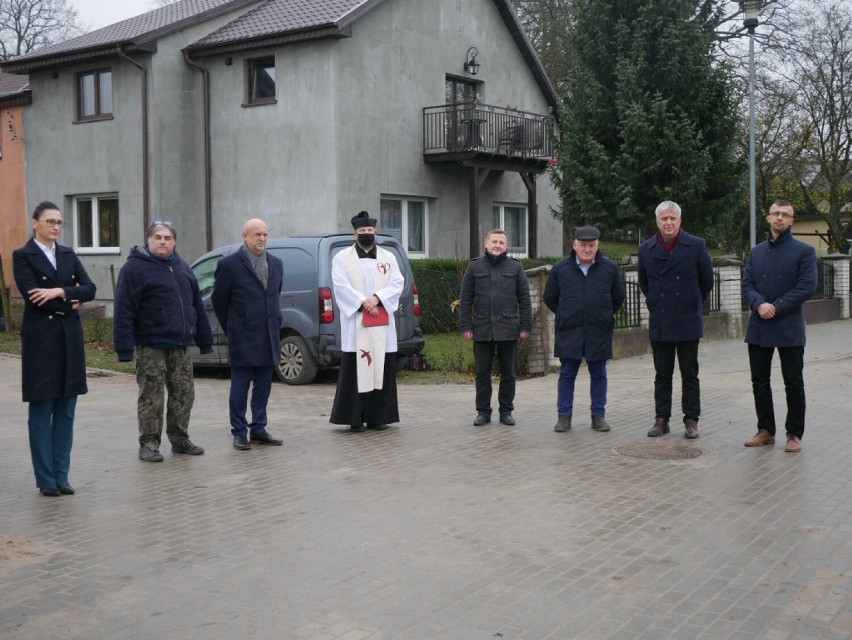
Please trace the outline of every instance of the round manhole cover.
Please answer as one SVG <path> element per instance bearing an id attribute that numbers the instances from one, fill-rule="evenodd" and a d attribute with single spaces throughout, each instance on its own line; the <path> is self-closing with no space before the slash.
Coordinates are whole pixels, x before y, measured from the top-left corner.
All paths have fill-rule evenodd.
<path id="1" fill-rule="evenodd" d="M 701 449 L 689 446 L 677 444 L 653 443 L 644 443 L 640 444 L 634 444 L 615 447 L 614 452 L 620 455 L 631 457 L 646 459 L 675 460 L 680 459 L 689 459 L 698 457 L 704 452 Z"/>

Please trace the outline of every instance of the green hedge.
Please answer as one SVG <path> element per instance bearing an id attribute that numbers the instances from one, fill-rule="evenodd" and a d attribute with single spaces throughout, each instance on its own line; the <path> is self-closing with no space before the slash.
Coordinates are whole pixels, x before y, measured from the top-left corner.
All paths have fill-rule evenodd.
<path id="1" fill-rule="evenodd" d="M 414 278 L 419 290 L 419 299 L 422 310 L 420 324 L 424 334 L 445 333 L 458 331 L 458 316 L 453 304 L 459 297 L 460 285 L 469 261 L 449 259 L 423 259 L 411 261 Z M 548 258 L 528 259 L 521 259 L 524 269 L 554 263 L 561 258 L 555 257 Z"/>

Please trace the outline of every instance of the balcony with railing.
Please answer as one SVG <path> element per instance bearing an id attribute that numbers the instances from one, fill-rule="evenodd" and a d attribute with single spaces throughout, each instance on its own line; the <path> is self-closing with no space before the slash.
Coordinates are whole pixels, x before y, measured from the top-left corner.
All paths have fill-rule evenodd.
<path id="1" fill-rule="evenodd" d="M 478 103 L 458 103 L 423 108 L 423 127 L 424 157 L 427 162 L 437 162 L 462 161 L 474 158 L 480 163 L 492 161 L 495 166 L 510 165 L 504 168 L 515 170 L 536 168 L 544 171 L 553 156 L 553 147 L 551 137 L 551 117 L 544 115 Z"/>

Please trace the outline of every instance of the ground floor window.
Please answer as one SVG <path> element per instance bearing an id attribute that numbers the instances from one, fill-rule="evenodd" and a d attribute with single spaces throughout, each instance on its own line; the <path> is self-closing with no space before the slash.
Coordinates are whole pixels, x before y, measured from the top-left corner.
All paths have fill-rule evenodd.
<path id="1" fill-rule="evenodd" d="M 527 257 L 528 251 L 527 222 L 528 218 L 526 206 L 496 204 L 492 207 L 494 228 L 500 228 L 506 232 L 509 246 L 508 253 L 514 257 Z"/>
<path id="2" fill-rule="evenodd" d="M 74 228 L 75 249 L 82 253 L 117 253 L 120 247 L 119 236 L 119 200 L 117 194 L 75 195 L 72 200 Z"/>
<path id="3" fill-rule="evenodd" d="M 404 247 L 409 257 L 414 258 L 428 256 L 427 218 L 427 202 L 422 199 L 417 199 L 387 196 L 381 198 L 379 228 L 380 232 L 395 237 Z"/>

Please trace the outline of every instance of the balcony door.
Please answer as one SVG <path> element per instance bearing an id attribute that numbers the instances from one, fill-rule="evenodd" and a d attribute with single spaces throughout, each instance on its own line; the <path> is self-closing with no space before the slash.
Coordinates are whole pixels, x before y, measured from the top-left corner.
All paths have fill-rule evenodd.
<path id="1" fill-rule="evenodd" d="M 445 85 L 445 102 L 447 106 L 447 118 L 446 122 L 447 140 L 447 148 L 451 150 L 462 148 L 466 143 L 469 132 L 469 124 L 473 116 L 473 109 L 477 99 L 478 83 L 455 77 L 447 77 Z"/>

